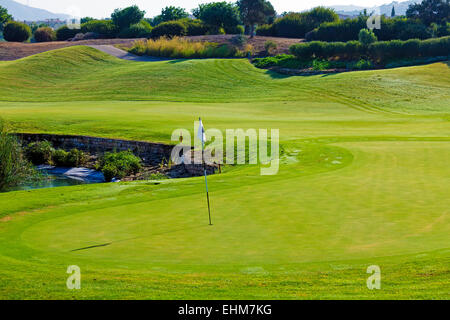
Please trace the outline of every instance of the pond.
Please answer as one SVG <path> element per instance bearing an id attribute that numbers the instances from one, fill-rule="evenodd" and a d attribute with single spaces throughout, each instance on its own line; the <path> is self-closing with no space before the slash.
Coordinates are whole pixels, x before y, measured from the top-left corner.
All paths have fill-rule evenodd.
<path id="1" fill-rule="evenodd" d="M 33 181 L 13 188 L 8 191 L 28 190 L 37 189 L 70 186 L 83 184 L 100 183 L 105 182 L 105 180 L 102 173 L 88 168 L 64 168 L 49 166 L 38 166 L 37 168 L 43 175 L 43 179 L 37 181 Z"/>

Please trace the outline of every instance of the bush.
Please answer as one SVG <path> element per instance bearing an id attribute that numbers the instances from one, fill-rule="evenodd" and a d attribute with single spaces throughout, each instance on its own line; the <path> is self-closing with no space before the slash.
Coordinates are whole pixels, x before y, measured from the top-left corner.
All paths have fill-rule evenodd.
<path id="1" fill-rule="evenodd" d="M 243 26 L 239 25 L 235 26 L 226 26 L 224 29 L 225 33 L 228 34 L 235 34 L 239 35 L 240 34 L 244 34 L 245 30 Z"/>
<path id="2" fill-rule="evenodd" d="M 239 47 L 241 47 L 247 44 L 248 39 L 247 38 L 245 35 L 240 34 L 231 38 L 231 43 Z"/>
<path id="3" fill-rule="evenodd" d="M 395 59 L 444 56 L 448 56 L 450 52 L 450 37 L 442 37 L 442 38 L 423 40 L 410 40 L 406 41 L 396 40 L 375 42 L 369 45 L 367 49 L 362 46 L 359 42 L 351 41 L 346 43 L 338 42 L 321 42 L 315 41 L 307 43 L 296 44 L 290 47 L 291 53 L 301 59 L 308 60 L 308 59 L 321 58 L 328 59 L 334 57 L 341 59 L 361 59 L 362 56 L 366 55 L 370 56 L 373 61 L 380 62 L 384 62 Z"/>
<path id="4" fill-rule="evenodd" d="M 376 36 L 372 30 L 365 29 L 361 29 L 359 33 L 358 38 L 359 41 L 362 45 L 367 46 L 377 41 L 378 40 Z"/>
<path id="5" fill-rule="evenodd" d="M 66 157 L 66 165 L 72 167 L 80 167 L 86 165 L 88 161 L 88 155 L 82 151 L 77 149 L 73 149 L 69 151 Z"/>
<path id="6" fill-rule="evenodd" d="M 25 149 L 25 154 L 29 161 L 36 165 L 47 164 L 52 164 L 52 157 L 54 150 L 50 142 L 45 140 L 43 141 L 30 143 Z"/>
<path id="7" fill-rule="evenodd" d="M 367 70 L 373 68 L 373 64 L 370 60 L 360 59 L 360 60 L 353 64 L 349 66 L 350 69 L 363 70 Z"/>
<path id="8" fill-rule="evenodd" d="M 424 40 L 423 41 L 417 40 L 399 41 L 401 40 L 383 41 L 377 42 L 370 45 L 368 51 L 369 54 L 373 60 L 381 63 L 385 63 L 389 61 L 394 60 L 410 58 L 448 56 L 450 53 L 450 36 L 440 38 Z"/>
<path id="9" fill-rule="evenodd" d="M 66 163 L 68 154 L 69 153 L 61 149 L 58 149 L 53 152 L 52 159 L 54 165 L 57 166 L 63 167 L 67 166 Z"/>
<path id="10" fill-rule="evenodd" d="M 264 45 L 266 53 L 269 55 L 273 54 L 277 49 L 277 44 L 273 41 L 269 41 L 271 40 L 267 41 L 266 41 Z"/>
<path id="11" fill-rule="evenodd" d="M 31 30 L 29 26 L 25 24 L 19 22 L 13 21 L 11 21 L 5 24 L 3 31 L 3 36 L 6 41 L 13 42 L 23 42 L 28 40 L 31 36 Z"/>
<path id="12" fill-rule="evenodd" d="M 101 170 L 103 174 L 106 181 L 112 181 L 113 177 L 114 179 L 115 177 L 120 179 L 124 177 L 126 175 L 122 172 L 119 173 L 118 169 L 115 165 L 111 164 L 107 163 L 109 164 L 105 164 Z"/>
<path id="13" fill-rule="evenodd" d="M 134 24 L 127 28 L 126 28 L 119 33 L 119 37 L 122 38 L 150 38 L 151 36 L 152 28 L 149 23 L 143 20 L 137 24 Z"/>
<path id="14" fill-rule="evenodd" d="M 81 30 L 79 29 L 71 29 L 66 26 L 62 26 L 56 30 L 56 39 L 59 41 L 65 41 L 74 37 L 75 37 L 76 34 L 81 32 Z"/>
<path id="15" fill-rule="evenodd" d="M 317 28 L 310 32 L 306 34 L 306 41 L 343 41 L 358 40 L 358 35 L 360 30 L 366 27 L 366 23 L 367 17 L 362 16 L 354 19 L 347 19 L 331 22 L 326 22 L 322 24 Z"/>
<path id="16" fill-rule="evenodd" d="M 209 30 L 207 26 L 200 20 L 196 19 L 182 19 L 178 21 L 184 24 L 186 28 L 186 35 L 189 36 L 194 36 L 203 35 L 207 34 Z"/>
<path id="17" fill-rule="evenodd" d="M 83 33 L 87 33 L 91 32 L 95 33 L 99 35 L 103 38 L 113 38 L 117 35 L 118 31 L 118 29 L 116 25 L 110 20 L 91 20 L 81 25 L 81 32 Z"/>
<path id="18" fill-rule="evenodd" d="M 339 19 L 337 14 L 331 9 L 321 7 L 317 7 L 309 11 L 300 13 L 288 13 L 283 17 L 276 20 L 273 27 L 274 29 L 274 34 L 279 37 L 304 38 L 306 34 L 316 28 L 323 23 L 336 21 Z"/>
<path id="19" fill-rule="evenodd" d="M 15 186 L 36 175 L 35 171 L 25 157 L 21 146 L 16 137 L 9 134 L 6 130 L 4 122 L 0 118 L 0 192 L 7 190 L 7 189 Z"/>
<path id="20" fill-rule="evenodd" d="M 266 68 L 275 66 L 294 69 L 297 68 L 301 68 L 305 66 L 305 64 L 292 55 L 281 54 L 276 56 L 270 57 L 260 58 L 256 58 L 251 62 L 258 68 Z"/>
<path id="21" fill-rule="evenodd" d="M 407 40 L 412 38 L 425 39 L 432 37 L 433 33 L 430 29 L 419 21 L 400 17 L 392 18 L 387 18 L 383 16 L 381 18 L 381 29 L 375 29 L 374 33 L 380 41 L 396 40 Z M 321 41 L 343 41 L 358 40 L 359 33 L 361 29 L 367 28 L 366 24 L 367 16 L 361 16 L 356 18 L 336 21 L 334 22 L 324 23 L 312 31 L 306 34 L 307 41 L 312 41 L 316 40 Z"/>
<path id="22" fill-rule="evenodd" d="M 144 55 L 160 57 L 177 58 L 218 58 L 243 57 L 247 55 L 249 48 L 247 48 L 243 51 L 238 50 L 236 47 L 228 45 L 220 45 L 216 43 L 206 42 L 195 42 L 188 39 L 180 38 L 179 37 L 167 38 L 162 37 L 158 39 L 143 41 L 136 41 L 130 51 L 132 53 L 139 55 Z"/>
<path id="23" fill-rule="evenodd" d="M 164 22 L 160 24 L 153 29 L 151 33 L 151 37 L 153 38 L 166 37 L 185 36 L 187 33 L 187 28 L 185 24 L 183 22 L 179 21 L 171 21 L 167 22 Z"/>
<path id="24" fill-rule="evenodd" d="M 36 41 L 37 42 L 50 42 L 56 40 L 56 34 L 54 30 L 52 28 L 48 27 L 41 27 L 36 30 L 34 34 L 34 38 Z"/>
<path id="25" fill-rule="evenodd" d="M 110 181 L 114 178 L 121 179 L 128 175 L 135 174 L 139 172 L 142 168 L 141 162 L 140 158 L 135 155 L 129 151 L 122 151 L 124 152 L 112 153 L 106 153 L 101 159 L 99 164 L 99 168 L 104 175 L 106 180 Z"/>
<path id="26" fill-rule="evenodd" d="M 256 35 L 261 36 L 272 36 L 270 37 L 276 36 L 276 32 L 275 28 L 273 24 L 269 25 L 269 24 L 259 26 L 256 30 Z"/>

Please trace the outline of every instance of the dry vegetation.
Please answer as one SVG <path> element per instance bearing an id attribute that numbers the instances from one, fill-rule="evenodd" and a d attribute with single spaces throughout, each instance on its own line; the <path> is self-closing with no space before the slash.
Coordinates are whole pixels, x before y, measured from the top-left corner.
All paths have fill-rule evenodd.
<path id="1" fill-rule="evenodd" d="M 43 52 L 76 45 L 114 45 L 123 48 L 131 48 L 133 43 L 138 39 L 99 39 L 97 40 L 88 40 L 73 42 L 63 41 L 40 43 L 22 43 L 0 42 L 0 61 L 6 61 L 18 59 Z M 269 40 L 275 42 L 277 45 L 276 53 L 288 53 L 290 45 L 304 41 L 301 39 L 279 38 L 256 36 L 246 42 L 254 48 L 254 55 L 261 55 L 265 50 L 264 46 L 265 42 Z M 231 44 L 233 35 L 207 35 L 203 36 L 197 36 L 185 37 L 194 41 L 211 42 L 222 44 Z"/>
<path id="2" fill-rule="evenodd" d="M 131 46 L 132 43 L 138 39 L 98 39 L 96 40 L 86 40 L 73 42 L 65 41 L 60 41 L 40 43 L 22 43 L 4 42 L 0 42 L 0 61 L 7 61 L 14 60 L 40 53 L 65 47 L 80 45 L 116 45 Z"/>

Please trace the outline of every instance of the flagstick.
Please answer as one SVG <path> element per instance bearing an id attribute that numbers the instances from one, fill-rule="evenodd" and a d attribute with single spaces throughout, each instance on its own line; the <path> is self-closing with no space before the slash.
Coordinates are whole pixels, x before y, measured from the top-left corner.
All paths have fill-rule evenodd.
<path id="1" fill-rule="evenodd" d="M 207 180 L 207 173 L 206 166 L 204 158 L 204 145 L 203 132 L 202 135 L 202 161 L 204 169 L 204 173 L 206 190 L 207 201 L 208 207 L 209 221 L 209 225 L 212 226 L 211 216 L 210 207 L 209 194 Z M 201 121 L 200 117 L 199 120 Z"/>

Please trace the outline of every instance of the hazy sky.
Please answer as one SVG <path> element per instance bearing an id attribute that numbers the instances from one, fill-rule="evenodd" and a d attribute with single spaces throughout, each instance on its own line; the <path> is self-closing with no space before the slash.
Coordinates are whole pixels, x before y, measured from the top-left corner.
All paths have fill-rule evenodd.
<path id="1" fill-rule="evenodd" d="M 141 9 L 146 11 L 146 16 L 151 17 L 160 13 L 162 8 L 170 5 L 179 6 L 185 8 L 189 11 L 194 8 L 200 3 L 214 2 L 214 0 L 56 0 L 15 0 L 15 1 L 35 7 L 45 9 L 55 13 L 67 13 L 78 16 L 91 16 L 97 18 L 108 17 L 115 8 L 122 8 L 134 4 L 138 5 Z M 392 0 L 310 0 L 306 1 L 302 0 L 270 0 L 274 6 L 276 11 L 280 13 L 286 11 L 300 11 L 320 5 L 354 5 L 368 7 L 392 2 Z"/>

